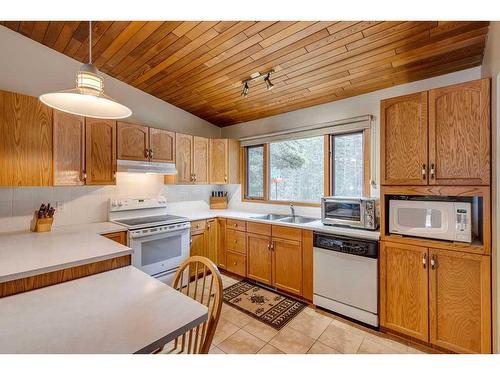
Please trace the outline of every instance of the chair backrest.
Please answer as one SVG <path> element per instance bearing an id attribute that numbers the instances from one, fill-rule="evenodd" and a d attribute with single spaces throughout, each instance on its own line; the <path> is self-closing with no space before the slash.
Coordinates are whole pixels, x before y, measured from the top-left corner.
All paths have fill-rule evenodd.
<path id="1" fill-rule="evenodd" d="M 208 307 L 208 320 L 175 340 L 175 345 L 181 353 L 196 354 L 204 354 L 208 353 L 222 309 L 222 291 L 223 293 L 222 280 L 218 268 L 210 259 L 200 256 L 191 256 L 181 264 L 175 275 L 173 283 L 173 288 L 190 297 Z"/>

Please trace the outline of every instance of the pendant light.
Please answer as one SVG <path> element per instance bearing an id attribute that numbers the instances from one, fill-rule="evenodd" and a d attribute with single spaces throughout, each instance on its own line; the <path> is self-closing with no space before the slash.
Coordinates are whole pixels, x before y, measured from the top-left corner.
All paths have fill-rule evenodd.
<path id="1" fill-rule="evenodd" d="M 44 104 L 61 111 L 82 116 L 105 119 L 122 119 L 130 116 L 132 112 L 129 108 L 117 102 L 104 94 L 104 84 L 103 79 L 96 67 L 92 63 L 92 21 L 89 21 L 89 63 L 81 66 L 76 76 L 76 88 L 52 93 L 42 94 L 39 98 Z"/>

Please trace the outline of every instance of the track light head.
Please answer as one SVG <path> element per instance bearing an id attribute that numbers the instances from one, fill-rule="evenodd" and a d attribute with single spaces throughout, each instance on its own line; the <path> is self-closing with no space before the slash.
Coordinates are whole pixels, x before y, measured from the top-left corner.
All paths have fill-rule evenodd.
<path id="1" fill-rule="evenodd" d="M 270 80 L 270 73 L 268 73 L 264 79 L 266 86 L 268 91 L 272 89 L 274 86 Z"/>
<path id="2" fill-rule="evenodd" d="M 244 82 L 244 85 L 241 95 L 243 98 L 247 98 L 249 93 L 249 87 L 248 82 Z"/>

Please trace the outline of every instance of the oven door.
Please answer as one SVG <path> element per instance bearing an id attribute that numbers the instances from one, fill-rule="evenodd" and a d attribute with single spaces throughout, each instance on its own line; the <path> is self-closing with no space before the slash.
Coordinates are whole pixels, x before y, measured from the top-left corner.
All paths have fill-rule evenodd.
<path id="1" fill-rule="evenodd" d="M 177 269 L 182 262 L 189 256 L 189 239 L 190 235 L 189 228 L 176 231 L 168 232 L 160 234 L 135 237 L 132 231 L 130 235 L 130 245 L 133 250 L 132 259 L 132 265 L 153 276 L 171 270 Z"/>
<path id="2" fill-rule="evenodd" d="M 353 227 L 364 227 L 364 218 L 363 205 L 360 200 L 356 200 L 324 199 L 322 202 L 322 220 L 323 224 L 342 225 Z"/>

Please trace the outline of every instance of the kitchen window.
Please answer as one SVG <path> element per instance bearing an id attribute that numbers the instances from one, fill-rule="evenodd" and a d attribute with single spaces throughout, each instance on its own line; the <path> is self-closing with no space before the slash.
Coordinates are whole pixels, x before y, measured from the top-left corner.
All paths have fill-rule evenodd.
<path id="1" fill-rule="evenodd" d="M 319 205 L 321 197 L 330 195 L 341 196 L 369 196 L 369 128 L 359 131 L 336 134 L 331 134 L 295 139 L 275 140 L 257 145 L 252 145 L 245 147 L 244 160 L 245 176 L 243 199 L 247 201 L 275 203 L 294 203 L 306 205 Z"/>

